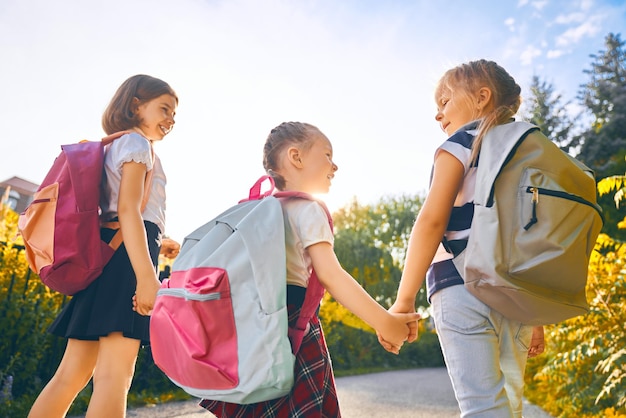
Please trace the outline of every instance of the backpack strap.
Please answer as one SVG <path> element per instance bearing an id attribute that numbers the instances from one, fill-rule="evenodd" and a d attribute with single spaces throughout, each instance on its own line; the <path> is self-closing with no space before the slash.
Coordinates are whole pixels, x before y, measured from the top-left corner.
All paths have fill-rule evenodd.
<path id="1" fill-rule="evenodd" d="M 474 204 L 487 207 L 491 207 L 493 203 L 494 184 L 500 173 L 504 165 L 510 160 L 520 144 L 527 136 L 531 132 L 539 129 L 538 127 L 527 122 L 518 121 L 514 121 L 504 124 L 495 126 L 488 131 L 483 139 L 480 151 L 480 161 L 477 167 L 476 174 L 476 184 L 475 189 Z"/>
<path id="2" fill-rule="evenodd" d="M 303 337 L 308 330 L 308 325 L 310 320 L 316 312 L 325 291 L 318 278 L 314 270 L 313 270 L 309 280 L 303 304 L 298 318 L 295 327 L 288 327 L 288 335 L 290 339 L 293 353 L 297 354 L 301 345 Z M 278 198 L 297 198 L 315 201 L 321 206 L 326 214 L 331 230 L 333 230 L 333 224 L 332 217 L 325 203 L 316 198 L 308 193 L 292 191 L 282 191 L 274 192 L 275 188 L 275 183 L 272 177 L 268 175 L 264 175 L 258 179 L 251 188 L 247 199 L 243 199 L 238 203 L 254 200 L 259 200 L 271 196 Z M 263 184 L 266 180 L 270 184 L 269 189 L 261 193 Z"/>
<path id="3" fill-rule="evenodd" d="M 269 175 L 265 175 L 260 177 L 250 189 L 249 193 L 249 197 L 241 200 L 240 199 L 239 203 L 255 200 L 259 200 L 272 195 L 275 189 L 275 182 L 273 178 Z M 270 184 L 269 189 L 262 193 L 261 192 L 263 184 L 266 180 Z"/>
<path id="4" fill-rule="evenodd" d="M 513 121 L 495 126 L 488 131 L 483 139 L 479 154 L 480 159 L 476 169 L 476 177 L 473 204 L 490 208 L 493 204 L 494 184 L 503 167 L 512 157 L 516 149 L 529 133 L 540 128 L 527 122 Z M 467 239 L 460 242 L 447 241 L 445 235 L 441 241 L 445 250 L 456 258 L 467 247 Z M 476 129 L 478 124 L 474 121 L 466 125 L 460 129 Z"/>
<path id="5" fill-rule="evenodd" d="M 119 221 L 108 221 L 106 222 L 101 222 L 101 227 L 116 230 L 116 232 L 108 244 L 115 252 L 119 248 L 123 241 L 122 232 L 120 226 Z M 152 169 L 147 171 L 144 183 L 144 193 L 142 199 L 140 212 L 144 211 L 149 200 L 154 169 Z M 103 146 L 105 146 L 124 135 L 132 131 L 127 130 L 114 133 L 101 139 Z M 154 151 L 151 144 L 151 152 L 152 160 L 154 163 Z"/>
<path id="6" fill-rule="evenodd" d="M 313 270 L 309 279 L 308 284 L 303 304 L 300 311 L 298 318 L 294 327 L 289 327 L 288 332 L 289 337 L 292 344 L 292 353 L 297 354 L 300 348 L 303 338 L 309 328 L 309 321 L 315 315 L 325 291 L 324 287 L 320 283 L 315 270 Z M 325 203 L 306 193 L 284 191 L 286 192 L 277 192 L 273 195 L 278 198 L 297 198 L 316 201 L 323 209 L 327 217 L 331 231 L 333 230 L 333 224 L 332 217 Z"/>

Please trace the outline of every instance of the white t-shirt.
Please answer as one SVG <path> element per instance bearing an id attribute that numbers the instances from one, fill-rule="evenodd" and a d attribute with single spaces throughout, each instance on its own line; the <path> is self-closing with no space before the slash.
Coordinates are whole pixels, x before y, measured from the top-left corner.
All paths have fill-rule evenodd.
<path id="1" fill-rule="evenodd" d="M 281 199 L 284 217 L 287 271 L 287 284 L 307 287 L 309 278 L 312 271 L 312 263 L 307 248 L 312 245 L 321 242 L 327 242 L 334 245 L 334 237 L 325 211 L 318 202 L 297 198 Z"/>
<path id="2" fill-rule="evenodd" d="M 155 153 L 153 162 L 151 143 L 138 133 L 132 132 L 117 139 L 105 148 L 103 177 L 102 182 L 102 193 L 100 205 L 102 210 L 102 217 L 105 221 L 118 217 L 117 210 L 123 163 L 132 161 L 145 164 L 147 170 L 153 169 L 152 182 L 149 198 L 142 215 L 143 220 L 155 223 L 163 234 L 165 227 L 165 196 L 166 177 L 159 158 Z"/>

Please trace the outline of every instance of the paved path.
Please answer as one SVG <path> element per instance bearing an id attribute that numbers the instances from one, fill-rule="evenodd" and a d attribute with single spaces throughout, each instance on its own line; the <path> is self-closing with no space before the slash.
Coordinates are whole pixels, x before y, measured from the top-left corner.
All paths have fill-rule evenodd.
<path id="1" fill-rule="evenodd" d="M 343 418 L 367 418 L 371 417 L 398 418 L 459 418 L 459 412 L 449 379 L 445 368 L 425 368 L 336 378 L 336 382 Z M 175 402 L 157 406 L 139 408 L 128 410 L 127 418 L 210 418 L 214 416 L 198 406 L 195 400 L 181 402 Z M 524 404 L 524 418 L 549 418 L 550 416 L 534 405 Z"/>

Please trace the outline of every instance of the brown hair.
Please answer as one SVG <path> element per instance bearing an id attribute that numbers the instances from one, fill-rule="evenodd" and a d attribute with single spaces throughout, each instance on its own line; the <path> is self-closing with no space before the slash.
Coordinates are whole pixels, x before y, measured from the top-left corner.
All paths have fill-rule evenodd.
<path id="1" fill-rule="evenodd" d="M 521 88 L 507 71 L 495 62 L 482 59 L 475 61 L 467 62 L 447 71 L 439 81 L 435 90 L 435 99 L 438 100 L 443 91 L 447 90 L 467 96 L 478 92 L 483 86 L 491 89 L 493 107 L 485 108 L 487 113 L 483 114 L 478 128 L 478 132 L 474 140 L 472 148 L 471 161 L 475 161 L 479 153 L 482 141 L 487 131 L 496 125 L 506 123 L 516 114 L 521 104 Z"/>
<path id="2" fill-rule="evenodd" d="M 102 118 L 102 127 L 107 134 L 111 134 L 119 131 L 130 129 L 135 127 L 140 123 L 135 112 L 137 104 L 141 104 L 147 102 L 165 94 L 173 96 L 178 104 L 178 98 L 174 90 L 165 82 L 157 78 L 146 75 L 139 74 L 131 77 L 124 81 L 114 95 L 104 112 Z M 134 97 L 138 99 L 139 103 L 133 102 Z"/>
<path id="3" fill-rule="evenodd" d="M 306 150 L 312 145 L 313 139 L 324 135 L 318 128 L 308 123 L 296 122 L 284 122 L 272 129 L 265 143 L 263 153 L 263 166 L 267 173 L 274 179 L 275 185 L 278 190 L 283 190 L 286 186 L 286 180 L 276 171 L 280 168 L 280 155 L 282 151 L 291 145 L 300 145 Z"/>

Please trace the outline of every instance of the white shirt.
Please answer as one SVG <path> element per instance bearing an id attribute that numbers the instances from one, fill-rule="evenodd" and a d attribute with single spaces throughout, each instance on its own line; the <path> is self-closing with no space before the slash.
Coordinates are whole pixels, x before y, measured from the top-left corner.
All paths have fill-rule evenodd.
<path id="1" fill-rule="evenodd" d="M 153 169 L 152 182 L 148 201 L 142 215 L 143 219 L 156 224 L 163 234 L 165 227 L 166 192 L 165 194 L 166 177 L 159 158 L 155 153 L 152 160 L 152 150 L 150 142 L 138 133 L 132 132 L 115 140 L 105 148 L 103 177 L 102 182 L 102 192 L 100 205 L 102 210 L 102 219 L 110 220 L 118 216 L 117 209 L 123 164 L 132 161 L 145 164 L 147 170 Z"/>
<path id="2" fill-rule="evenodd" d="M 307 287 L 309 278 L 312 271 L 312 263 L 307 248 L 312 245 L 321 242 L 327 242 L 334 245 L 334 237 L 324 210 L 317 202 L 298 198 L 281 199 L 284 217 L 287 271 L 287 284 Z"/>

